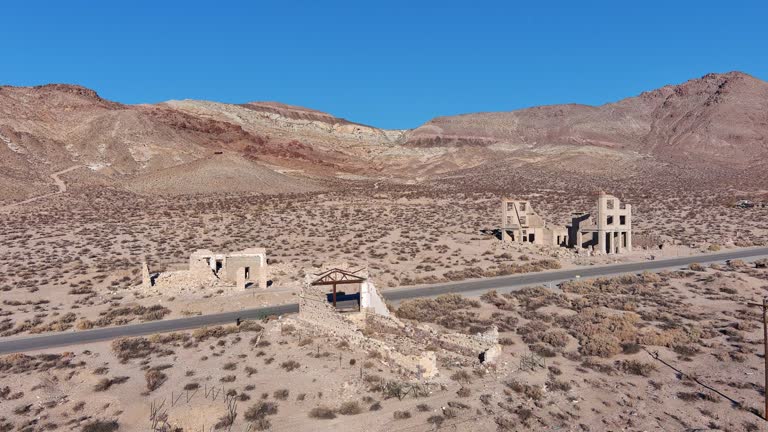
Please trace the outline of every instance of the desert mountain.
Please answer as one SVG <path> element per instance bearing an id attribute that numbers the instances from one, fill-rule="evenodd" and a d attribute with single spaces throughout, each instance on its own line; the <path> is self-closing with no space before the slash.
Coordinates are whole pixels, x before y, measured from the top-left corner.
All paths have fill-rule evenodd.
<path id="1" fill-rule="evenodd" d="M 85 167 L 72 181 L 110 185 L 142 193 L 210 193 L 229 184 L 222 175 L 228 168 L 242 179 L 232 191 L 313 191 L 330 178 L 418 181 L 508 170 L 560 176 L 638 176 L 668 168 L 728 178 L 745 171 L 758 173 L 741 183 L 761 183 L 767 180 L 762 172 L 768 164 L 768 83 L 739 72 L 713 74 L 601 106 L 570 104 L 538 107 L 509 112 L 482 113 L 436 118 L 411 131 L 385 130 L 348 121 L 320 111 L 273 102 L 233 104 L 191 100 L 173 101 L 151 105 L 127 105 L 105 100 L 92 90 L 74 85 L 57 84 L 32 87 L 0 86 L 0 180 L 5 186 L 0 194 L 1 201 L 13 201 L 54 190 L 49 175 L 76 165 Z"/>
<path id="2" fill-rule="evenodd" d="M 671 85 L 614 103 L 598 106 L 569 104 L 538 107 L 509 112 L 481 113 L 437 118 L 410 132 L 407 139 L 407 146 L 491 146 L 513 148 L 521 146 L 534 149 L 546 146 L 590 146 L 618 150 L 625 150 L 653 156 L 664 162 L 737 167 L 748 166 L 768 158 L 768 83 L 739 72 L 732 72 L 724 74 L 712 74 L 677 85 Z"/>

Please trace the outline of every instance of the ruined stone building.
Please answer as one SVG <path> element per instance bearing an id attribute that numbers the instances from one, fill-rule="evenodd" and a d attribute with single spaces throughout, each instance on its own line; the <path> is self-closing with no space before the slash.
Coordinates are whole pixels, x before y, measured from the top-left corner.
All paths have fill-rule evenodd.
<path id="1" fill-rule="evenodd" d="M 512 200 L 506 198 L 502 200 L 502 218 L 501 233 L 502 241 L 506 243 L 530 243 L 540 245 L 566 246 L 568 243 L 568 235 L 567 230 L 560 228 L 551 228 L 547 227 L 546 223 L 534 210 L 529 201 Z"/>
<path id="2" fill-rule="evenodd" d="M 360 269 L 352 271 L 333 267 L 318 274 L 308 274 L 305 278 L 304 288 L 300 297 L 300 310 L 308 311 L 319 308 L 323 311 L 342 312 L 358 312 L 379 314 L 385 316 L 389 316 L 389 311 L 384 301 L 373 284 L 368 278 L 367 269 Z M 332 308 L 326 306 L 331 304 Z"/>
<path id="3" fill-rule="evenodd" d="M 540 245 L 551 245 L 593 250 L 598 253 L 613 254 L 631 252 L 632 248 L 631 217 L 631 206 L 623 203 L 616 197 L 601 191 L 598 195 L 596 217 L 584 212 L 574 213 L 570 224 L 563 228 L 550 228 L 543 219 L 533 209 L 529 201 L 502 199 L 502 211 L 501 240 L 506 243 L 530 243 Z"/>
<path id="4" fill-rule="evenodd" d="M 223 254 L 218 254 L 206 249 L 198 250 L 190 255 L 189 264 L 189 272 L 203 279 L 213 277 L 236 286 L 237 289 L 245 289 L 249 287 L 267 288 L 267 276 L 266 253 L 265 248 L 250 248 L 242 251 Z"/>
<path id="5" fill-rule="evenodd" d="M 632 220 L 631 205 L 623 203 L 617 198 L 602 191 L 598 194 L 597 203 L 597 215 L 593 220 L 589 214 L 577 214 L 573 216 L 571 223 L 567 228 L 573 241 L 570 246 L 578 248 L 591 248 L 599 253 L 612 254 L 631 252 L 632 248 L 632 239 L 631 224 Z"/>
<path id="6" fill-rule="evenodd" d="M 367 269 L 350 270 L 336 267 L 332 267 L 318 273 L 307 272 L 299 298 L 299 309 L 298 322 L 308 330 L 340 338 L 365 350 L 379 352 L 387 362 L 398 369 L 402 374 L 419 379 L 432 380 L 439 376 L 436 352 L 423 350 L 425 346 L 439 347 L 455 354 L 466 356 L 480 363 L 493 363 L 501 353 L 501 346 L 498 342 L 498 329 L 494 326 L 486 332 L 471 336 L 457 333 L 441 334 L 427 326 L 415 326 L 402 322 L 390 312 L 383 298 L 369 278 Z M 369 336 L 362 330 L 373 328 L 378 330 L 387 329 L 385 333 L 399 336 L 395 345 Z"/>

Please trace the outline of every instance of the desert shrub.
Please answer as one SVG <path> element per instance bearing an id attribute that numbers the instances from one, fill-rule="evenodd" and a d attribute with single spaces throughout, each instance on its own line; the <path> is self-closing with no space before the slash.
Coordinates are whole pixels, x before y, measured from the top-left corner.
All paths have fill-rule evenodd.
<path id="1" fill-rule="evenodd" d="M 281 364 L 281 368 L 285 369 L 286 371 L 290 372 L 300 367 L 300 363 L 294 360 L 289 360 L 282 363 Z"/>
<path id="2" fill-rule="evenodd" d="M 155 390 L 161 386 L 167 379 L 167 375 L 161 371 L 152 367 L 151 369 L 147 370 L 145 374 L 146 386 L 150 392 Z"/>
<path id="3" fill-rule="evenodd" d="M 686 325 L 668 329 L 661 330 L 655 329 L 648 329 L 638 336 L 637 341 L 642 344 L 668 347 L 672 347 L 699 342 L 703 330 L 699 327 Z"/>
<path id="4" fill-rule="evenodd" d="M 673 350 L 678 354 L 682 356 L 690 357 L 695 355 L 699 353 L 700 349 L 693 345 L 684 344 L 682 345 L 677 345 L 673 346 Z"/>
<path id="5" fill-rule="evenodd" d="M 86 330 L 91 329 L 94 327 L 94 323 L 91 321 L 83 318 L 76 323 L 75 327 L 79 330 Z"/>
<path id="6" fill-rule="evenodd" d="M 565 331 L 557 329 L 546 331 L 541 337 L 541 341 L 552 346 L 556 348 L 561 348 L 565 347 L 570 339 L 568 335 Z"/>
<path id="7" fill-rule="evenodd" d="M 550 348 L 542 344 L 533 344 L 529 346 L 530 351 L 542 357 L 550 358 L 556 356 L 557 352 Z"/>
<path id="8" fill-rule="evenodd" d="M 513 419 L 508 417 L 500 416 L 494 417 L 494 421 L 497 426 L 497 431 L 513 431 L 517 429 L 517 422 Z"/>
<path id="9" fill-rule="evenodd" d="M 557 391 L 561 391 L 565 392 L 570 391 L 572 387 L 570 383 L 566 381 L 562 381 L 554 379 L 550 379 L 547 383 L 548 390 Z"/>
<path id="10" fill-rule="evenodd" d="M 199 328 L 193 331 L 192 336 L 195 339 L 199 342 L 207 340 L 211 338 L 215 339 L 219 339 L 230 334 L 238 332 L 239 328 L 236 326 L 215 326 L 213 327 L 205 327 Z"/>
<path id="11" fill-rule="evenodd" d="M 500 345 L 508 346 L 513 345 L 515 345 L 515 342 L 513 338 L 507 337 L 503 337 L 498 339 L 498 341 Z"/>
<path id="12" fill-rule="evenodd" d="M 630 312 L 616 313 L 602 309 L 586 308 L 573 315 L 559 318 L 558 322 L 560 326 L 567 329 L 569 333 L 579 340 L 581 353 L 585 355 L 593 355 L 603 357 L 608 357 L 622 352 L 621 343 L 637 342 L 637 323 L 641 320 L 638 315 Z"/>
<path id="13" fill-rule="evenodd" d="M 452 380 L 463 383 L 470 383 L 472 380 L 470 373 L 464 370 L 461 370 L 454 372 L 450 377 Z"/>
<path id="14" fill-rule="evenodd" d="M 318 406 L 309 411 L 309 418 L 324 419 L 331 419 L 336 418 L 335 411 L 327 407 L 322 406 Z"/>
<path id="15" fill-rule="evenodd" d="M 386 381 L 383 385 L 379 384 L 377 390 L 381 391 L 385 398 L 392 398 L 396 397 L 400 400 L 410 395 L 415 398 L 428 396 L 429 392 L 427 388 L 417 383 L 409 383 L 398 381 Z"/>
<path id="16" fill-rule="evenodd" d="M 699 398 L 698 394 L 693 392 L 677 392 L 677 397 L 681 400 L 688 402 L 690 402 L 698 400 Z"/>
<path id="17" fill-rule="evenodd" d="M 581 364 L 582 368 L 590 369 L 595 371 L 609 375 L 612 375 L 616 373 L 615 369 L 612 365 L 595 361 L 591 358 L 587 357 Z"/>
<path id="18" fill-rule="evenodd" d="M 255 321 L 253 320 L 245 320 L 240 323 L 239 330 L 242 332 L 246 331 L 249 332 L 258 332 L 263 330 L 263 327 Z"/>
<path id="19" fill-rule="evenodd" d="M 97 420 L 87 424 L 83 427 L 82 432 L 113 432 L 119 430 L 119 425 L 117 421 L 113 420 Z"/>
<path id="20" fill-rule="evenodd" d="M 442 415 L 434 415 L 427 418 L 427 423 L 434 425 L 435 428 L 439 429 L 442 425 L 444 423 L 445 419 Z"/>
<path id="21" fill-rule="evenodd" d="M 173 354 L 173 350 L 168 347 L 172 345 L 189 341 L 189 335 L 184 333 L 169 333 L 171 334 L 154 335 L 149 337 L 119 338 L 113 341 L 111 346 L 117 357 L 123 362 L 133 359 L 144 358 L 154 354 L 161 356 Z"/>
<path id="22" fill-rule="evenodd" d="M 287 399 L 289 395 L 289 390 L 287 389 L 279 389 L 281 390 L 277 390 L 273 393 L 273 397 L 278 400 L 287 400 Z"/>
<path id="23" fill-rule="evenodd" d="M 396 420 L 402 420 L 411 418 L 411 413 L 408 411 L 399 411 L 395 410 L 393 414 L 393 418 Z"/>
<path id="24" fill-rule="evenodd" d="M 396 312 L 397 317 L 423 322 L 435 322 L 452 312 L 460 309 L 475 308 L 479 307 L 480 303 L 476 300 L 469 299 L 457 294 L 445 294 L 432 299 L 422 298 L 406 301 L 401 303 Z"/>
<path id="25" fill-rule="evenodd" d="M 356 415 L 362 413 L 363 411 L 360 405 L 357 401 L 348 401 L 341 404 L 337 411 L 339 414 L 346 415 Z"/>
<path id="26" fill-rule="evenodd" d="M 369 410 L 370 411 L 378 411 L 382 409 L 382 406 L 380 402 L 377 401 L 370 405 Z"/>
<path id="27" fill-rule="evenodd" d="M 636 343 L 626 343 L 622 344 L 622 352 L 625 354 L 635 354 L 641 351 L 642 346 Z"/>
<path id="28" fill-rule="evenodd" d="M 188 383 L 182 388 L 187 391 L 192 391 L 197 389 L 200 387 L 198 383 Z"/>
<path id="29" fill-rule="evenodd" d="M 278 411 L 278 406 L 276 403 L 267 401 L 260 401 L 247 409 L 244 414 L 245 419 L 251 422 L 255 422 L 268 416 L 272 415 L 276 415 Z"/>
<path id="30" fill-rule="evenodd" d="M 705 271 L 705 267 L 699 263 L 692 263 L 688 265 L 689 270 L 694 271 L 701 272 Z"/>
<path id="31" fill-rule="evenodd" d="M 102 378 L 94 387 L 94 391 L 99 392 L 108 390 L 112 385 L 119 384 L 126 382 L 130 377 L 120 376 L 122 377 L 117 377 L 109 379 L 110 378 Z"/>
<path id="32" fill-rule="evenodd" d="M 148 307 L 146 311 L 141 315 L 141 320 L 146 322 L 147 321 L 151 321 L 160 320 L 170 313 L 170 309 L 160 305 L 153 305 Z"/>
<path id="33" fill-rule="evenodd" d="M 471 390 L 468 388 L 466 387 L 462 387 L 457 391 L 457 395 L 460 397 L 469 397 L 471 394 Z"/>
<path id="34" fill-rule="evenodd" d="M 429 405 L 421 403 L 423 404 L 417 404 L 416 409 L 420 412 L 426 412 L 431 410 L 431 408 Z"/>
<path id="35" fill-rule="evenodd" d="M 528 384 L 522 383 L 516 380 L 511 380 L 505 383 L 507 387 L 516 392 L 522 394 L 527 397 L 534 400 L 541 400 L 544 396 L 544 392 L 542 386 L 532 386 Z"/>
<path id="36" fill-rule="evenodd" d="M 111 379 L 107 378 L 102 378 L 94 387 L 94 391 L 99 392 L 108 390 L 111 386 L 112 384 Z"/>
<path id="37" fill-rule="evenodd" d="M 252 423 L 255 430 L 260 431 L 267 431 L 271 429 L 272 425 L 269 419 L 265 418 L 260 418 L 252 422 Z"/>
<path id="38" fill-rule="evenodd" d="M 635 360 L 625 360 L 617 362 L 618 368 L 622 371 L 630 374 L 648 377 L 651 373 L 657 369 L 655 365 L 650 363 L 647 363 Z"/>
<path id="39" fill-rule="evenodd" d="M 622 349 L 617 338 L 612 336 L 603 334 L 596 334 L 584 339 L 581 344 L 581 353 L 590 356 L 609 357 L 621 353 Z"/>

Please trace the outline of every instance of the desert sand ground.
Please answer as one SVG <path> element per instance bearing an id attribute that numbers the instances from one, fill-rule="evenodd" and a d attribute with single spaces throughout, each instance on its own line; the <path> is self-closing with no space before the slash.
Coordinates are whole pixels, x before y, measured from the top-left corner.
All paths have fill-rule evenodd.
<path id="1" fill-rule="evenodd" d="M 152 401 L 161 404 L 170 424 L 192 431 L 221 425 L 228 407 L 220 394 L 213 400 L 216 386 L 238 404 L 231 430 L 465 430 L 675 430 L 690 428 L 757 431 L 765 425 L 756 414 L 762 393 L 760 333 L 757 312 L 743 305 L 748 300 L 758 301 L 766 290 L 766 270 L 746 266 L 690 271 L 563 286 L 562 290 L 532 289 L 508 295 L 485 295 L 483 301 L 436 301 L 399 304 L 401 318 L 421 320 L 441 331 L 476 332 L 495 323 L 501 330 L 505 353 L 495 366 L 482 366 L 444 352 L 438 355 L 441 379 L 400 400 L 387 383 L 408 385 L 378 354 L 356 351 L 338 340 L 290 326 L 290 317 L 256 323 L 248 330 L 211 329 L 49 351 L 6 356 L 0 358 L 0 430 L 149 430 Z M 482 230 L 498 226 L 501 190 L 461 186 L 449 180 L 439 185 L 350 183 L 332 191 L 270 195 L 249 194 L 148 197 L 97 186 L 73 189 L 3 211 L 0 238 L 4 259 L 0 264 L 0 329 L 3 337 L 122 324 L 295 301 L 304 272 L 334 261 L 368 267 L 379 289 L 441 281 L 692 254 L 739 246 L 764 245 L 768 237 L 768 208 L 734 209 L 731 191 L 676 193 L 661 187 L 654 196 L 629 188 L 618 194 L 634 208 L 636 251 L 624 256 L 589 256 L 560 248 L 525 245 L 505 246 Z M 270 289 L 237 293 L 214 286 L 200 286 L 173 275 L 149 290 L 140 287 L 140 262 L 145 256 L 153 272 L 184 270 L 189 253 L 201 247 L 223 252 L 264 246 L 269 256 Z M 565 224 L 571 211 L 592 209 L 594 198 L 582 189 L 509 184 L 508 193 L 528 200 L 552 224 Z M 683 376 L 653 358 L 649 352 L 685 372 Z M 720 391 L 722 395 L 702 387 L 694 378 Z M 371 337 L 391 339 L 393 335 L 372 333 Z"/>
<path id="2" fill-rule="evenodd" d="M 592 257 L 563 248 L 526 245 L 503 246 L 497 239 L 481 230 L 499 226 L 500 195 L 489 192 L 436 193 L 434 189 L 418 186 L 350 187 L 345 191 L 266 196 L 258 195 L 147 197 L 101 188 L 89 188 L 61 194 L 5 211 L 0 224 L 0 242 L 5 259 L 0 264 L 0 288 L 3 292 L 1 334 L 5 336 L 69 329 L 86 320 L 82 328 L 235 309 L 294 301 L 304 271 L 333 261 L 368 267 L 379 288 L 466 279 L 504 274 L 694 254 L 728 247 L 762 245 L 768 237 L 768 208 L 740 209 L 728 206 L 726 198 L 707 193 L 662 199 L 636 194 L 626 200 L 634 205 L 635 251 L 631 255 Z M 190 252 L 203 248 L 224 252 L 252 247 L 266 247 L 272 286 L 268 291 L 237 293 L 173 278 L 148 291 L 140 288 L 140 262 L 146 258 L 153 273 L 185 269 Z M 553 224 L 564 225 L 571 210 L 592 208 L 592 196 L 549 190 L 526 191 L 515 195 L 531 199 L 536 210 Z"/>
<path id="3" fill-rule="evenodd" d="M 374 431 L 501 430 L 645 431 L 650 430 L 762 430 L 762 355 L 759 311 L 745 305 L 762 297 L 768 288 L 768 270 L 736 261 L 730 266 L 693 267 L 689 270 L 566 283 L 557 289 L 531 288 L 510 294 L 485 293 L 479 300 L 453 296 L 405 302 L 397 309 L 397 316 L 445 331 L 475 332 L 494 324 L 500 329 L 503 354 L 494 365 L 481 365 L 445 350 L 438 350 L 439 377 L 403 396 L 405 382 L 377 352 L 356 352 L 344 341 L 307 330 L 290 317 L 246 323 L 238 327 L 221 327 L 81 346 L 67 352 L 60 350 L 4 356 L 0 361 L 1 430 L 151 430 L 152 409 L 170 425 L 186 430 L 370 430 Z M 395 345 L 402 336 L 372 331 L 369 335 Z"/>

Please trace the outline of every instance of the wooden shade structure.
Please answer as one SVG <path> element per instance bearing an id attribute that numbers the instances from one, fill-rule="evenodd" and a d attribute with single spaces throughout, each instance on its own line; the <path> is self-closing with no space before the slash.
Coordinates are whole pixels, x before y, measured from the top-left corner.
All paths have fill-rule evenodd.
<path id="1" fill-rule="evenodd" d="M 331 285 L 333 290 L 332 293 L 333 306 L 336 307 L 337 293 L 337 285 L 350 284 L 360 284 L 366 280 L 366 279 L 355 274 L 360 270 L 352 272 L 336 268 L 333 268 L 317 275 L 318 278 L 310 284 L 316 286 Z"/>

